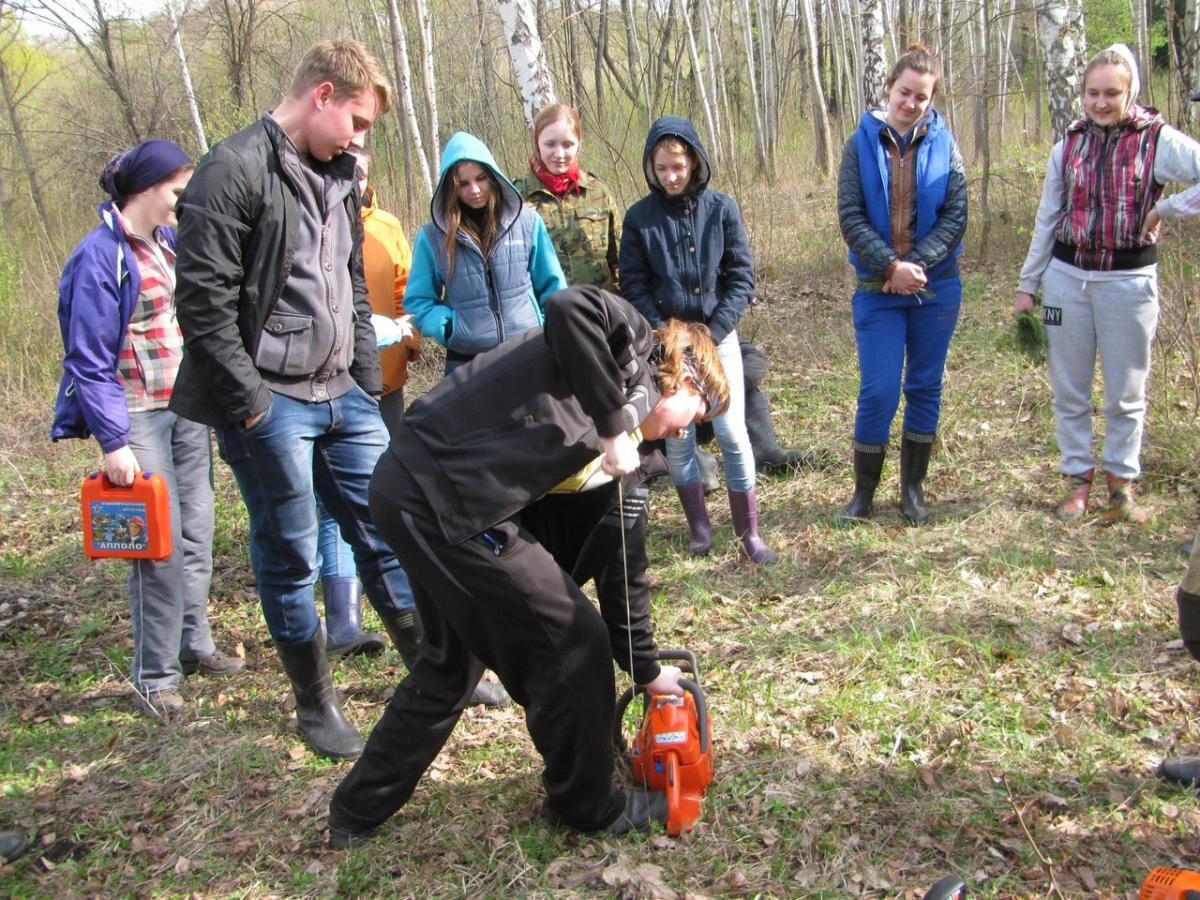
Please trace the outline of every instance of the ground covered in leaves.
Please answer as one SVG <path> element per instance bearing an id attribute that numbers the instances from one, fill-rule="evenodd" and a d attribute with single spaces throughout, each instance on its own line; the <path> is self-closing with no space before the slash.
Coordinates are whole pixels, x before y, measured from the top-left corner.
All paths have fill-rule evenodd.
<path id="1" fill-rule="evenodd" d="M 850 496 L 849 438 L 857 380 L 846 269 L 827 196 L 746 196 L 760 272 L 760 300 L 741 330 L 769 349 L 775 422 L 788 443 L 836 450 L 834 467 L 759 483 L 765 533 L 784 561 L 755 571 L 737 557 L 722 491 L 711 499 L 718 539 L 709 560 L 687 558 L 682 514 L 665 485 L 654 492 L 651 556 L 659 643 L 695 650 L 714 719 L 717 777 L 693 835 L 594 839 L 550 831 L 539 822 L 540 771 L 519 710 L 469 710 L 411 802 L 367 846 L 344 853 L 328 850 L 323 820 L 329 794 L 349 767 L 317 760 L 297 740 L 286 681 L 268 645 L 246 559 L 246 521 L 227 469 L 218 462 L 217 568 L 210 609 L 218 641 L 246 655 L 247 672 L 227 681 L 188 680 L 189 715 L 163 725 L 133 711 L 127 674 L 130 641 L 121 563 L 86 564 L 79 551 L 78 481 L 97 461 L 93 447 L 45 443 L 50 396 L 33 397 L 0 426 L 0 827 L 22 826 L 34 835 L 35 848 L 0 872 L 0 891 L 17 896 L 139 895 L 686 896 L 918 896 L 944 873 L 961 872 L 980 896 L 1133 896 L 1149 867 L 1200 860 L 1200 803 L 1155 779 L 1163 755 L 1199 750 L 1200 670 L 1176 648 L 1173 594 L 1186 564 L 1179 547 L 1196 526 L 1195 280 L 1185 258 L 1197 231 L 1168 231 L 1162 323 L 1153 379 L 1141 492 L 1154 517 L 1144 528 L 1058 523 L 1051 512 L 1060 491 L 1046 374 L 1012 348 L 1008 309 L 1025 238 L 1005 222 L 1027 220 L 1037 183 L 1029 177 L 993 198 L 995 216 L 988 262 L 965 256 L 966 299 L 948 367 L 943 425 L 928 484 L 934 523 L 920 530 L 903 527 L 896 507 L 895 453 L 889 463 L 874 524 L 848 531 L 831 526 L 831 513 Z M 349 716 L 366 733 L 404 666 L 392 652 L 335 667 Z"/>

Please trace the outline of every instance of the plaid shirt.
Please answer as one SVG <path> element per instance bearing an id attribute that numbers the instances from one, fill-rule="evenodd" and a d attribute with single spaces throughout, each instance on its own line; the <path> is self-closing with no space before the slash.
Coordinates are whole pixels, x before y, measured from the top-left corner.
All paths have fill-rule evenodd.
<path id="1" fill-rule="evenodd" d="M 127 220 L 121 215 L 120 220 L 134 255 L 134 260 L 141 277 L 141 288 L 118 358 L 118 378 L 125 391 L 128 409 L 132 412 L 166 409 L 171 395 L 183 355 L 183 338 L 176 320 L 174 301 L 175 275 L 175 255 L 169 246 L 156 235 L 152 242 L 134 234 Z"/>

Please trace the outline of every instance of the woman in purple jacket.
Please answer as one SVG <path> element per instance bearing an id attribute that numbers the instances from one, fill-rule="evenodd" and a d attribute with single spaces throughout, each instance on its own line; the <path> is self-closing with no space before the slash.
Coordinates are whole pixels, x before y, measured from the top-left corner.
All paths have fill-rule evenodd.
<path id="1" fill-rule="evenodd" d="M 132 678 L 141 710 L 163 718 L 184 708 L 179 686 L 183 674 L 229 675 L 243 668 L 243 661 L 216 650 L 209 628 L 206 606 L 212 569 L 213 501 L 211 445 L 207 426 L 179 418 L 167 408 L 182 355 L 182 340 L 174 310 L 175 205 L 195 166 L 183 150 L 169 141 L 154 139 L 112 157 L 99 180 L 110 199 L 99 207 L 101 222 L 72 252 L 60 279 L 58 315 L 65 353 L 51 436 L 54 440 L 95 436 L 103 452 L 105 475 L 116 486 L 130 486 L 141 471 L 158 473 L 166 479 L 171 498 L 172 556 L 160 562 L 133 560 L 129 582 L 130 615 L 134 636 Z"/>
<path id="2" fill-rule="evenodd" d="M 620 246 L 619 265 L 623 295 L 656 328 L 671 319 L 705 323 L 713 337 L 729 384 L 743 384 L 742 359 L 736 328 L 754 293 L 755 281 L 749 245 L 736 202 L 727 195 L 708 188 L 712 168 L 693 124 L 684 118 L 669 116 L 658 119 L 649 129 L 642 166 L 651 192 L 632 206 L 625 216 Z M 728 410 L 712 424 L 723 455 L 733 525 L 747 556 L 756 563 L 775 563 L 777 556 L 758 535 L 754 458 L 745 422 L 745 392 L 733 390 Z M 711 546 L 711 530 L 696 453 L 695 426 L 680 439 L 668 438 L 666 444 L 671 477 L 682 502 L 690 530 L 689 553 L 706 556 Z"/>

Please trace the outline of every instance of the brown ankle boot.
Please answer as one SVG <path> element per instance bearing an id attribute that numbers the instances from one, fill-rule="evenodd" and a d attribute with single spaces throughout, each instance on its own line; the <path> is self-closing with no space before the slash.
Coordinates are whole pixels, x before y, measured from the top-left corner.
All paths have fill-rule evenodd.
<path id="1" fill-rule="evenodd" d="M 1076 521 L 1082 518 L 1086 511 L 1091 487 L 1095 471 L 1093 467 L 1080 475 L 1068 476 L 1073 485 L 1071 492 L 1056 508 L 1056 517 L 1064 521 Z"/>
<path id="2" fill-rule="evenodd" d="M 1113 522 L 1124 521 L 1136 524 L 1142 524 L 1148 519 L 1148 512 L 1134 501 L 1131 480 L 1119 478 L 1106 471 L 1105 476 L 1109 492 L 1109 503 L 1103 514 L 1103 519 L 1107 522 Z"/>

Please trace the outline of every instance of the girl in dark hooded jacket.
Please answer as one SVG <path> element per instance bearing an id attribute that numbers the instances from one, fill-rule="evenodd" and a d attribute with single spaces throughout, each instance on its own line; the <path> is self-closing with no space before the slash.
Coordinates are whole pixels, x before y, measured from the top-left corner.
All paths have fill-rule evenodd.
<path id="1" fill-rule="evenodd" d="M 650 193 L 629 208 L 624 220 L 619 259 L 623 295 L 657 328 L 671 319 L 706 323 L 716 344 L 729 384 L 743 384 L 742 360 L 736 328 L 755 291 L 752 256 L 738 207 L 733 199 L 708 187 L 712 169 L 694 126 L 686 119 L 668 115 L 652 124 L 645 145 L 643 166 Z M 745 394 L 735 389 L 727 412 L 712 422 L 723 457 L 734 528 L 748 557 L 756 563 L 773 563 L 778 557 L 758 535 L 754 459 L 745 423 Z M 671 477 L 682 502 L 690 531 L 689 552 L 706 556 L 711 546 L 711 532 L 696 454 L 695 427 L 691 427 L 682 438 L 668 438 L 666 446 Z"/>

